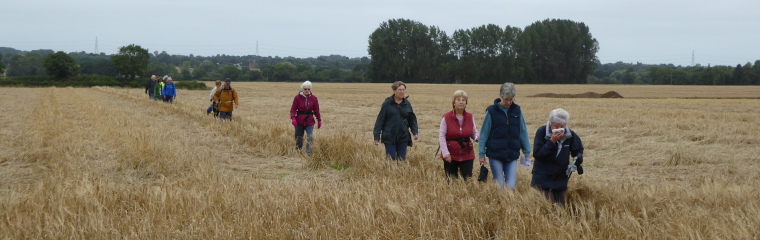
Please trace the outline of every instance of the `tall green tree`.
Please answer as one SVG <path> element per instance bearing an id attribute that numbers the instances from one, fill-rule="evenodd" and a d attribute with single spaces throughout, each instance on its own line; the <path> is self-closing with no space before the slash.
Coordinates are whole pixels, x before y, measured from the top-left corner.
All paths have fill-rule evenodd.
<path id="1" fill-rule="evenodd" d="M 192 80 L 192 74 L 190 70 L 186 68 L 182 68 L 179 75 L 180 77 L 181 75 L 181 79 L 179 80 Z"/>
<path id="2" fill-rule="evenodd" d="M 448 43 L 448 37 L 444 37 L 445 33 L 436 27 L 429 27 L 415 21 L 403 19 L 393 19 L 382 23 L 370 36 L 368 50 L 372 60 L 369 67 L 368 77 L 373 82 L 391 82 L 395 81 L 416 82 L 429 82 L 435 80 L 437 71 L 441 70 L 437 59 L 449 53 L 447 46 L 440 45 L 444 42 Z"/>
<path id="3" fill-rule="evenodd" d="M 751 67 L 747 67 L 744 69 L 748 71 L 747 75 L 746 73 L 747 77 L 748 84 L 755 85 L 760 85 L 760 60 L 754 62 L 754 65 L 751 65 Z"/>
<path id="4" fill-rule="evenodd" d="M 743 83 L 744 81 L 744 72 L 741 64 L 737 64 L 736 68 L 733 69 L 733 73 L 732 77 L 729 82 L 728 85 L 739 85 Z"/>
<path id="5" fill-rule="evenodd" d="M 426 59 L 428 59 L 427 66 L 423 66 L 425 70 L 424 74 L 421 80 L 424 82 L 447 83 L 453 82 L 454 65 L 456 60 L 456 58 L 452 52 L 452 40 L 445 32 L 434 26 L 431 26 L 429 32 L 429 36 L 432 42 L 432 45 L 430 49 L 426 54 Z M 357 75 L 353 74 L 352 81 L 357 80 Z"/>
<path id="6" fill-rule="evenodd" d="M 597 40 L 593 38 L 586 24 L 574 22 L 569 20 L 547 19 L 533 24 L 525 28 L 520 40 L 524 47 L 523 52 L 526 56 L 524 60 L 526 71 L 526 78 L 533 83 L 571 83 L 576 84 L 585 83 L 587 76 L 595 71 L 597 59 L 596 54 L 599 48 Z"/>
<path id="7" fill-rule="evenodd" d="M 730 68 L 726 66 L 716 66 L 712 68 L 714 74 L 713 77 L 713 85 L 729 85 L 733 76 L 733 70 Z"/>
<path id="8" fill-rule="evenodd" d="M 5 72 L 5 66 L 3 62 L 3 56 L 4 55 L 0 54 L 0 75 L 4 74 Z"/>
<path id="9" fill-rule="evenodd" d="M 135 77 L 142 76 L 146 69 L 149 62 L 150 55 L 148 54 L 148 50 L 141 47 L 139 45 L 131 44 L 131 45 L 120 47 L 119 52 L 116 54 L 111 56 L 113 67 L 116 72 L 125 76 L 132 81 Z"/>
<path id="10" fill-rule="evenodd" d="M 454 32 L 451 42 L 452 46 L 452 54 L 458 57 L 455 67 L 455 78 L 461 80 L 466 83 L 502 83 L 506 81 L 521 82 L 522 68 L 517 65 L 517 38 L 520 33 L 520 29 L 508 26 L 503 29 L 496 25 L 490 24 L 466 30 L 458 30 Z"/>
<path id="11" fill-rule="evenodd" d="M 101 57 L 97 58 L 83 59 L 85 60 L 75 58 L 79 64 L 80 74 L 85 75 L 94 75 L 113 76 L 117 76 L 113 69 L 110 58 L 106 56 Z"/>
<path id="12" fill-rule="evenodd" d="M 262 72 L 258 70 L 251 70 L 246 73 L 244 78 L 245 78 L 249 81 L 259 81 L 263 78 L 262 76 Z"/>
<path id="13" fill-rule="evenodd" d="M 7 76 L 11 77 L 22 76 L 26 76 L 45 75 L 43 56 L 38 53 L 34 52 L 29 52 L 24 55 L 16 54 L 12 56 L 9 60 L 9 66 L 7 72 Z"/>
<path id="14" fill-rule="evenodd" d="M 272 78 L 273 81 L 290 81 L 295 73 L 296 73 L 297 67 L 293 64 L 289 62 L 280 62 L 274 66 L 274 72 Z"/>
<path id="15" fill-rule="evenodd" d="M 200 80 L 206 80 L 208 74 L 206 70 L 202 68 L 196 68 L 192 73 L 192 75 L 193 79 Z"/>
<path id="16" fill-rule="evenodd" d="M 62 51 L 58 51 L 58 52 L 44 56 L 44 63 L 47 74 L 57 79 L 66 79 L 77 75 L 80 73 L 80 69 L 77 64 L 75 59 Z"/>
<path id="17" fill-rule="evenodd" d="M 191 71 L 191 62 L 189 61 L 184 61 L 181 66 L 180 69 L 179 75 L 181 79 L 179 80 L 192 80 L 193 78 Z"/>
<path id="18" fill-rule="evenodd" d="M 234 66 L 225 66 L 221 69 L 223 69 L 222 78 L 224 79 L 228 78 L 232 80 L 232 81 L 236 81 L 240 80 L 241 74 L 241 70 Z"/>

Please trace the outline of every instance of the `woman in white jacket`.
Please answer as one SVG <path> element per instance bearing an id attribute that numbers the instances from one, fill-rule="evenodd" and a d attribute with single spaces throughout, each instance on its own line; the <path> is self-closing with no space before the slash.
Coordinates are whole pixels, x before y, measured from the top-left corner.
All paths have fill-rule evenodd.
<path id="1" fill-rule="evenodd" d="M 206 109 L 207 115 L 214 111 L 214 117 L 218 117 L 218 110 L 214 109 L 216 104 L 213 99 L 214 99 L 214 95 L 217 90 L 221 85 L 221 81 L 220 80 L 216 80 L 215 82 L 215 86 L 211 91 L 209 97 L 210 100 L 212 104 Z"/>

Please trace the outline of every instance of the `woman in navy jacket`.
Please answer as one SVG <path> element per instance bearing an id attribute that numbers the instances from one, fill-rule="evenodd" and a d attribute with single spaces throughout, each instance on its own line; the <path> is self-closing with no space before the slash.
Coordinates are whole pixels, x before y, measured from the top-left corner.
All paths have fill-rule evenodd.
<path id="1" fill-rule="evenodd" d="M 514 190 L 516 186 L 517 166 L 517 161 L 520 157 L 520 150 L 529 162 L 530 160 L 531 146 L 529 140 L 529 134 L 525 120 L 521 110 L 520 106 L 513 102 L 516 94 L 516 86 L 512 83 L 507 82 L 501 85 L 500 90 L 500 97 L 494 100 L 494 104 L 486 108 L 486 112 L 484 118 L 481 128 L 478 147 L 479 151 L 479 163 L 484 166 L 487 156 L 490 165 L 493 178 L 498 185 L 503 188 L 507 187 Z"/>
<path id="2" fill-rule="evenodd" d="M 583 159 L 582 155 L 583 151 L 583 146 L 580 137 L 568 127 L 570 114 L 562 108 L 551 111 L 546 127 L 544 125 L 537 130 L 534 140 L 533 155 L 535 160 L 535 164 L 532 171 L 533 177 L 530 185 L 540 190 L 550 201 L 564 206 L 568 182 L 570 173 L 577 168 L 578 174 L 583 174 L 583 170 L 581 166 Z M 571 157 L 578 157 L 574 164 L 574 168 L 570 165 L 572 160 Z"/>

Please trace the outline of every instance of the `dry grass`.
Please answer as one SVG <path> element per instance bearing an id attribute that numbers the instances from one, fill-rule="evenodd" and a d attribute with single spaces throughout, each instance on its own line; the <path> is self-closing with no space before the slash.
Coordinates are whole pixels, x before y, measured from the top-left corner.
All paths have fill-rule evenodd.
<path id="1" fill-rule="evenodd" d="M 410 150 L 407 164 L 390 164 L 383 159 L 383 148 L 372 145 L 372 126 L 382 100 L 391 95 L 390 84 L 315 84 L 314 91 L 321 101 L 324 127 L 316 131 L 315 156 L 310 159 L 295 151 L 288 111 L 299 83 L 235 83 L 243 102 L 231 122 L 218 122 L 205 115 L 207 91 L 179 91 L 178 101 L 172 105 L 149 101 L 140 90 L 105 88 L 0 89 L 3 111 L 0 120 L 0 198 L 0 239 L 97 239 L 128 238 L 151 239 L 221 239 L 238 238 L 315 239 L 358 238 L 381 239 L 574 239 L 760 239 L 759 190 L 760 130 L 760 87 L 518 85 L 517 103 L 522 106 L 530 132 L 543 125 L 550 110 L 561 106 L 572 114 L 571 127 L 582 136 L 586 150 L 585 176 L 574 175 L 570 182 L 569 205 L 565 210 L 551 206 L 541 195 L 529 187 L 530 170 L 520 166 L 516 192 L 499 191 L 492 183 L 462 182 L 447 185 L 440 160 L 434 158 L 439 117 L 450 108 L 450 94 L 460 88 L 470 93 L 469 109 L 481 123 L 485 107 L 497 97 L 498 85 L 436 85 L 408 84 L 408 93 L 419 118 L 421 140 Z M 587 92 L 617 91 L 626 99 L 558 99 L 521 97 L 550 92 L 571 94 Z M 741 98 L 745 99 L 676 99 L 672 97 Z"/>

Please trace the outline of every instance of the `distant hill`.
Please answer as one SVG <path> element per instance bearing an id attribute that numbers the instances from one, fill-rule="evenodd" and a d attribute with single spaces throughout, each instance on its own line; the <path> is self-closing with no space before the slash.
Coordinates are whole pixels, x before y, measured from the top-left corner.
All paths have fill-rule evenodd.
<path id="1" fill-rule="evenodd" d="M 23 54 L 27 53 L 27 51 L 15 50 L 17 49 L 5 47 L 0 47 L 0 55 L 4 55 Z"/>
<path id="2" fill-rule="evenodd" d="M 7 56 L 17 54 L 23 55 L 30 52 L 34 52 L 44 56 L 45 55 L 54 53 L 56 51 L 54 51 L 50 49 L 41 49 L 29 51 L 17 50 L 13 48 L 5 47 L 0 47 L 0 55 Z"/>

